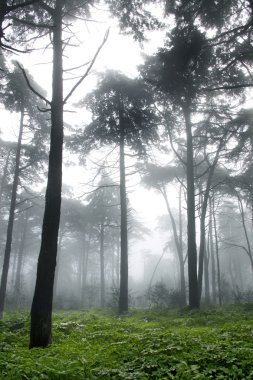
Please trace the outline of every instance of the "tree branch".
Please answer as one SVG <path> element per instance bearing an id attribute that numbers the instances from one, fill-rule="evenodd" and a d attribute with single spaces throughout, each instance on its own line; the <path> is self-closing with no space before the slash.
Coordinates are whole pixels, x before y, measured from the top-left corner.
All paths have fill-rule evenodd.
<path id="1" fill-rule="evenodd" d="M 39 2 L 39 0 L 28 0 L 21 3 L 16 4 L 8 6 L 7 5 L 8 14 L 11 11 L 15 10 L 19 8 L 23 8 L 23 7 L 31 5 L 37 2 Z"/>
<path id="2" fill-rule="evenodd" d="M 250 84 L 245 84 L 229 85 L 219 86 L 211 88 L 203 88 L 203 91 L 207 91 L 209 92 L 214 91 L 221 90 L 225 89 L 223 90 L 235 89 L 244 88 L 253 87 L 253 83 L 248 83 Z"/>
<path id="3" fill-rule="evenodd" d="M 64 105 L 72 95 L 77 88 L 83 81 L 88 75 L 95 62 L 96 59 L 102 48 L 106 42 L 108 38 L 109 34 L 109 28 L 108 28 L 104 36 L 103 40 L 101 44 L 97 50 L 92 60 L 85 73 L 84 74 L 74 86 L 64 100 Z"/>
<path id="4" fill-rule="evenodd" d="M 51 103 L 48 99 L 47 100 L 44 96 L 34 89 L 32 85 L 31 85 L 26 73 L 24 69 L 17 60 L 16 63 L 19 68 L 22 72 L 26 81 L 27 84 L 31 91 L 41 99 L 46 102 L 46 104 L 50 105 L 51 107 Z"/>
<path id="5" fill-rule="evenodd" d="M 11 19 L 20 23 L 26 25 L 38 28 L 42 28 L 53 29 L 53 25 L 49 25 L 41 23 L 42 24 L 37 24 L 29 21 L 23 20 L 21 20 L 16 17 L 12 17 Z"/>

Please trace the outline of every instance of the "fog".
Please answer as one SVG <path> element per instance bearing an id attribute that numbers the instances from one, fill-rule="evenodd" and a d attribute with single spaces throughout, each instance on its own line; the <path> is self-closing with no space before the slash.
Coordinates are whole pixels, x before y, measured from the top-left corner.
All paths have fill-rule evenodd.
<path id="1" fill-rule="evenodd" d="M 223 304 L 253 300 L 253 236 L 251 167 L 252 149 L 252 111 L 249 107 L 250 91 L 213 93 L 207 95 L 204 91 L 209 85 L 208 79 L 217 87 L 218 74 L 214 74 L 221 63 L 213 63 L 204 44 L 198 46 L 198 55 L 194 55 L 196 46 L 189 46 L 189 63 L 201 59 L 184 77 L 179 63 L 187 59 L 187 51 L 178 53 L 176 42 L 164 41 L 165 30 L 149 32 L 147 40 L 141 44 L 121 33 L 117 22 L 96 11 L 97 22 L 90 25 L 86 35 L 82 21 L 74 23 L 71 39 L 75 43 L 65 45 L 67 52 L 64 58 L 64 97 L 69 93 L 93 58 L 110 25 L 110 33 L 89 72 L 64 110 L 64 129 L 63 178 L 61 212 L 58 240 L 56 266 L 54 273 L 53 308 L 58 309 L 117 308 L 122 278 L 122 250 L 126 250 L 129 261 L 127 268 L 129 306 L 137 308 L 191 306 L 190 289 L 198 275 L 200 303 L 205 304 Z M 16 57 L 23 67 L 13 63 L 11 54 L 1 55 L 3 92 L 1 96 L 0 217 L 0 268 L 4 267 L 6 244 L 12 206 L 14 220 L 10 243 L 5 308 L 15 310 L 30 307 L 33 299 L 41 241 L 47 179 L 51 127 L 48 106 L 54 104 L 44 100 L 51 98 L 52 54 L 47 36 L 34 42 L 35 51 Z M 230 76 L 247 80 L 250 75 L 246 69 L 239 67 Z M 43 96 L 39 99 L 35 92 L 28 88 L 31 82 Z M 24 109 L 20 105 L 25 98 L 28 102 Z M 13 205 L 13 190 L 16 186 L 16 198 Z M 164 77 L 154 77 L 160 69 Z M 130 131 L 121 137 L 122 130 Z M 125 199 L 125 211 L 121 200 Z M 123 237 L 126 243 L 122 249 Z M 169 30 L 176 26 L 172 23 Z"/>

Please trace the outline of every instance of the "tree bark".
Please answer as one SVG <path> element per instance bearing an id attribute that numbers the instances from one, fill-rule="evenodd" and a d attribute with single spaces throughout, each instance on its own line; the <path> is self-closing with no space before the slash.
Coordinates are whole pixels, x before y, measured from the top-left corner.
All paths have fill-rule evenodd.
<path id="1" fill-rule="evenodd" d="M 26 238 L 28 221 L 28 213 L 26 209 L 25 214 L 23 220 L 23 229 L 20 243 L 19 247 L 17 265 L 16 275 L 14 289 L 15 303 L 17 308 L 19 308 L 21 303 L 20 301 L 21 289 L 21 277 L 22 269 L 24 254 L 24 250 Z"/>
<path id="2" fill-rule="evenodd" d="M 127 219 L 127 203 L 126 194 L 125 171 L 125 165 L 124 142 L 124 136 L 125 134 L 124 129 L 124 125 L 120 116 L 120 199 L 121 221 L 121 243 L 120 280 L 119 303 L 119 312 L 120 314 L 124 313 L 128 311 L 128 242 Z"/>
<path id="3" fill-rule="evenodd" d="M 183 250 L 182 243 L 182 229 L 180 224 L 179 231 L 179 235 L 178 237 L 177 229 L 174 217 L 171 211 L 165 187 L 163 185 L 161 188 L 161 192 L 164 198 L 169 216 L 171 221 L 174 239 L 178 256 L 179 261 L 180 273 L 180 288 L 182 299 L 182 306 L 186 306 L 186 287 L 185 283 L 184 266 Z M 181 212 L 181 194 L 180 192 L 179 211 L 179 215 Z M 180 217 L 178 218 L 181 218 L 181 214 Z"/>
<path id="4" fill-rule="evenodd" d="M 56 0 L 55 8 L 52 13 L 54 22 L 53 33 L 53 68 L 52 91 L 51 116 L 51 134 L 47 186 L 45 200 L 45 207 L 42 230 L 41 246 L 38 261 L 35 291 L 32 304 L 31 313 L 30 348 L 37 347 L 45 347 L 49 345 L 51 341 L 53 288 L 56 263 L 58 234 L 60 218 L 62 180 L 63 113 L 63 65 L 62 26 L 62 0 Z"/>
<path id="5" fill-rule="evenodd" d="M 215 305 L 216 301 L 216 275 L 215 258 L 214 251 L 213 232 L 213 219 L 212 214 L 213 216 L 212 206 L 212 202 L 210 197 L 209 210 L 210 208 L 209 214 L 210 212 L 209 230 L 210 250 L 211 263 L 212 283 L 212 301 Z"/>
<path id="6" fill-rule="evenodd" d="M 100 230 L 100 304 L 101 308 L 104 308 L 105 306 L 105 274 L 104 255 L 104 225 L 105 224 L 101 223 Z"/>
<path id="7" fill-rule="evenodd" d="M 197 260 L 196 237 L 196 231 L 195 208 L 195 192 L 194 169 L 193 150 L 192 131 L 192 127 L 190 117 L 190 111 L 189 107 L 185 105 L 183 108 L 185 122 L 187 141 L 187 231 L 188 239 L 187 243 L 188 249 L 188 267 L 189 289 L 189 307 L 193 309 L 194 308 L 199 308 L 199 292 L 198 288 L 197 267 Z"/>
<path id="8" fill-rule="evenodd" d="M 57 260 L 55 270 L 54 282 L 53 293 L 53 294 L 54 299 L 57 295 L 58 289 L 58 284 L 60 265 L 61 258 L 62 242 L 64 234 L 64 229 L 63 227 L 63 231 L 60 227 L 59 232 L 58 247 L 57 256 Z"/>
<path id="9" fill-rule="evenodd" d="M 205 222 L 209 196 L 213 177 L 215 168 L 217 164 L 219 156 L 219 154 L 223 145 L 223 139 L 220 143 L 219 148 L 218 148 L 212 165 L 210 166 L 204 196 L 203 202 L 201 210 L 200 227 L 200 239 L 199 256 L 198 277 L 199 299 L 199 304 L 201 300 L 202 289 L 203 275 L 203 270 L 205 250 L 206 240 L 206 231 Z"/>
<path id="10" fill-rule="evenodd" d="M 117 243 L 116 250 L 116 286 L 118 290 L 120 286 L 120 236 L 119 234 L 117 240 L 116 245 Z"/>
<path id="11" fill-rule="evenodd" d="M 214 204 L 214 197 L 213 200 L 213 205 L 212 209 L 213 213 L 213 219 L 215 238 L 215 253 L 216 257 L 217 273 L 218 292 L 219 305 L 221 306 L 222 304 L 221 285 L 221 277 L 220 270 L 219 251 L 218 241 L 217 226 L 215 213 Z"/>
<path id="12" fill-rule="evenodd" d="M 83 274 L 82 278 L 81 295 L 81 303 L 83 308 L 84 306 L 85 294 L 85 290 L 87 281 L 88 265 L 89 253 L 90 249 L 91 233 L 91 229 L 88 234 L 88 240 L 86 245 L 86 240 L 84 235 L 84 250 L 83 254 L 84 258 L 83 265 Z"/>
<path id="13" fill-rule="evenodd" d="M 204 271 L 205 289 L 205 302 L 208 306 L 210 303 L 210 292 L 209 275 L 209 266 L 208 249 L 207 251 L 208 244 L 206 244 L 204 252 Z"/>
<path id="14" fill-rule="evenodd" d="M 12 187 L 11 200 L 9 214 L 8 224 L 7 229 L 7 233 L 5 249 L 3 266 L 2 273 L 0 289 L 0 318 L 4 317 L 3 316 L 4 307 L 6 294 L 7 282 L 9 268 L 11 249 L 15 211 L 17 192 L 19 176 L 19 172 L 21 151 L 22 138 L 24 125 L 24 115 L 25 111 L 22 103 L 21 108 L 20 123 L 18 140 L 17 147 L 15 162 L 15 167 L 13 183 Z"/>
<path id="15" fill-rule="evenodd" d="M 251 247 L 250 243 L 247 229 L 245 221 L 245 217 L 243 205 L 241 198 L 238 192 L 236 192 L 236 194 L 238 201 L 238 205 L 241 217 L 243 229 L 247 245 L 247 247 L 246 251 L 248 256 L 250 260 L 251 267 L 252 273 L 253 271 L 253 259 Z"/>
<path id="16" fill-rule="evenodd" d="M 8 167 L 9 165 L 9 161 L 11 152 L 11 148 L 8 152 L 5 164 L 3 173 L 0 184 L 0 208 L 1 206 L 3 194 L 3 190 L 5 185 L 7 174 Z"/>

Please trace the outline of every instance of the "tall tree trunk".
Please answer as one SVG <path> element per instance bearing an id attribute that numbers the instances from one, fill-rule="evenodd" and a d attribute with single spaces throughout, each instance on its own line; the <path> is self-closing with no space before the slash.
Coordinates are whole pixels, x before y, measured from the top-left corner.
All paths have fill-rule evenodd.
<path id="1" fill-rule="evenodd" d="M 169 216 L 171 221 L 174 239 L 178 256 L 179 261 L 180 273 L 180 288 L 182 299 L 182 306 L 186 306 L 186 287 L 185 283 L 184 266 L 183 251 L 182 242 L 182 234 L 181 227 L 179 227 L 179 234 L 181 234 L 181 236 L 178 236 L 177 229 L 174 217 L 171 211 L 165 187 L 163 185 L 160 190 L 164 198 Z M 181 199 L 180 200 L 179 207 L 181 208 Z M 180 210 L 179 208 L 179 213 L 181 213 L 181 209 Z M 180 193 L 180 198 L 181 198 L 181 194 Z"/>
<path id="2" fill-rule="evenodd" d="M 7 157 L 5 163 L 4 169 L 0 184 L 0 208 L 1 206 L 3 194 L 3 190 L 5 185 L 7 174 L 7 172 L 9 164 L 9 160 L 11 152 L 11 148 L 8 152 Z"/>
<path id="3" fill-rule="evenodd" d="M 245 217 L 243 205 L 241 198 L 238 192 L 236 192 L 237 197 L 238 201 L 238 205 L 241 216 L 242 224 L 245 237 L 247 245 L 247 247 L 246 251 L 250 261 L 252 273 L 253 271 L 253 259 L 251 247 L 250 243 L 247 229 L 245 221 Z"/>
<path id="4" fill-rule="evenodd" d="M 187 142 L 187 233 L 188 245 L 187 243 L 188 251 L 188 267 L 189 289 L 189 308 L 199 308 L 199 293 L 198 289 L 197 266 L 197 260 L 196 237 L 196 231 L 195 208 L 195 192 L 194 169 L 193 150 L 192 131 L 192 127 L 190 117 L 190 110 L 188 106 L 184 106 L 183 109 L 186 130 Z"/>
<path id="5" fill-rule="evenodd" d="M 22 269 L 24 254 L 24 250 L 27 232 L 28 218 L 28 212 L 26 209 L 25 214 L 23 220 L 23 229 L 21 239 L 19 246 L 18 257 L 16 275 L 14 288 L 14 292 L 16 307 L 19 308 L 20 306 L 21 286 L 21 277 Z"/>
<path id="6" fill-rule="evenodd" d="M 120 125 L 120 199 L 121 221 L 121 251 L 120 274 L 120 280 L 119 303 L 119 312 L 120 314 L 124 313 L 128 311 L 128 242 L 127 219 L 127 203 L 126 194 L 125 171 L 125 165 L 124 142 L 124 135 L 125 135 L 123 122 L 121 120 Z"/>
<path id="7" fill-rule="evenodd" d="M 3 26 L 5 18 L 8 13 L 8 7 L 7 0 L 1 0 L 0 5 L 0 40 L 1 44 L 3 42 L 2 40 L 4 37 L 4 33 Z"/>
<path id="8" fill-rule="evenodd" d="M 0 290 L 0 318 L 4 317 L 3 316 L 4 307 L 6 294 L 7 281 L 9 268 L 12 240 L 13 230 L 15 211 L 17 191 L 19 177 L 19 173 L 21 150 L 22 139 L 24 124 L 24 106 L 22 103 L 21 108 L 20 123 L 18 140 L 17 147 L 15 162 L 15 168 L 12 188 L 11 199 L 9 214 L 8 224 L 7 229 L 7 233 L 3 265 L 1 281 Z"/>
<path id="9" fill-rule="evenodd" d="M 51 117 L 51 136 L 48 171 L 48 179 L 45 200 L 45 209 L 42 228 L 42 233 L 41 246 L 38 261 L 35 291 L 32 304 L 31 313 L 30 348 L 37 347 L 46 347 L 51 342 L 53 286 L 56 262 L 58 233 L 60 220 L 62 177 L 63 123 L 63 70 L 62 21 L 62 0 L 56 0 L 55 8 L 52 13 L 54 26 L 52 29 L 53 37 L 53 67 Z"/>
<path id="10" fill-rule="evenodd" d="M 89 253 L 90 249 L 91 233 L 91 229 L 88 234 L 88 239 L 87 244 L 84 236 L 84 254 L 83 271 L 82 284 L 81 293 L 81 297 L 82 307 L 84 306 L 85 294 L 85 290 L 87 281 L 88 265 Z"/>
<path id="11" fill-rule="evenodd" d="M 205 192 L 204 191 L 204 196 L 203 203 L 201 208 L 200 229 L 200 239 L 199 256 L 198 277 L 199 299 L 199 304 L 201 300 L 202 289 L 203 273 L 204 258 L 206 241 L 206 233 L 205 222 L 209 196 L 213 177 L 215 168 L 217 164 L 220 152 L 223 146 L 223 140 L 222 140 L 216 152 L 214 160 L 212 164 L 209 169 L 208 175 Z"/>
<path id="12" fill-rule="evenodd" d="M 101 223 L 100 230 L 100 304 L 101 308 L 104 308 L 105 306 L 105 274 L 104 255 L 104 223 Z"/>
<path id="13" fill-rule="evenodd" d="M 209 265 L 208 248 L 208 243 L 207 243 L 205 248 L 204 255 L 204 271 L 205 289 L 205 302 L 207 305 L 210 304 L 210 292 L 209 275 Z"/>
<path id="14" fill-rule="evenodd" d="M 117 255 L 116 260 L 116 285 L 119 290 L 120 284 L 120 234 L 117 239 L 117 243 L 116 254 Z"/>
<path id="15" fill-rule="evenodd" d="M 57 296 L 58 288 L 59 273 L 60 267 L 61 256 L 62 246 L 62 242 L 64 234 L 64 227 L 62 230 L 61 227 L 59 231 L 58 248 L 57 257 L 57 261 L 55 269 L 54 283 L 53 290 L 53 296 L 54 298 Z"/>
<path id="16" fill-rule="evenodd" d="M 220 269 L 219 252 L 218 239 L 217 226 L 215 213 L 214 202 L 214 197 L 213 199 L 213 205 L 212 209 L 213 213 L 213 219 L 215 238 L 215 252 L 216 256 L 217 274 L 218 292 L 219 305 L 221 306 L 222 304 L 221 285 L 221 278 Z"/>
<path id="17" fill-rule="evenodd" d="M 83 308 L 84 304 L 84 295 L 85 279 L 85 275 L 86 257 L 86 234 L 85 230 L 84 230 L 82 238 L 83 244 L 82 243 L 83 248 L 81 251 L 81 266 L 80 270 L 81 274 L 80 283 L 80 308 Z"/>
<path id="18" fill-rule="evenodd" d="M 212 214 L 213 216 L 212 205 L 212 201 L 210 197 L 209 204 L 209 215 L 210 213 L 209 220 L 210 218 L 209 225 L 209 234 L 210 248 L 211 268 L 212 288 L 212 301 L 215 305 L 216 301 L 216 275 L 215 256 L 214 251 L 213 232 L 213 219 Z"/>

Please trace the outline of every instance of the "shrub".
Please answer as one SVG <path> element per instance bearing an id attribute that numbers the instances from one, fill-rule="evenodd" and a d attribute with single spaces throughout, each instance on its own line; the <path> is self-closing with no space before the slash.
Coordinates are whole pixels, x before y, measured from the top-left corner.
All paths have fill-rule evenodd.
<path id="1" fill-rule="evenodd" d="M 161 308 L 176 307 L 180 307 L 181 306 L 183 302 L 183 298 L 181 293 L 180 290 L 176 289 L 170 289 L 162 282 L 157 282 L 157 283 L 150 287 L 147 292 L 146 295 L 148 300 L 151 304 L 151 306 L 153 306 Z"/>

